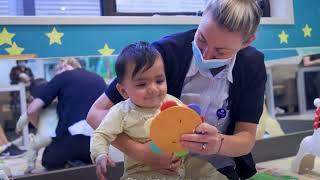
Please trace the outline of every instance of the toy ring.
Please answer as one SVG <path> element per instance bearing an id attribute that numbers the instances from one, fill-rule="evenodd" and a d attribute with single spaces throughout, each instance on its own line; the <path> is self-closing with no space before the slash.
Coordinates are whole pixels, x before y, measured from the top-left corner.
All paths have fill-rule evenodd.
<path id="1" fill-rule="evenodd" d="M 205 151 L 207 147 L 207 143 L 203 143 L 202 146 L 201 150 Z"/>
<path id="2" fill-rule="evenodd" d="M 198 125 L 202 123 L 202 119 L 196 111 L 186 106 L 172 105 L 173 103 L 169 101 L 169 108 L 167 103 L 165 108 L 161 108 L 162 111 L 153 119 L 150 128 L 150 136 L 154 144 L 161 152 L 174 153 L 180 153 L 182 156 L 188 150 L 182 146 L 180 142 L 180 138 L 182 134 L 189 134 L 193 133 L 193 131 Z"/>

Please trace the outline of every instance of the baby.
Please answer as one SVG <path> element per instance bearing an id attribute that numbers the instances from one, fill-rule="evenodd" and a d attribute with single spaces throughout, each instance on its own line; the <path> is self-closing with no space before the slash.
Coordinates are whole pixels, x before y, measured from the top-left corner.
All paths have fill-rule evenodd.
<path id="1" fill-rule="evenodd" d="M 96 164 L 97 172 L 103 171 L 105 172 L 108 165 L 114 165 L 113 161 L 108 154 L 110 143 L 115 140 L 118 134 L 125 133 L 136 141 L 143 143 L 150 141 L 150 138 L 144 126 L 146 122 L 160 112 L 160 107 L 163 102 L 168 101 L 174 101 L 178 104 L 183 105 L 177 98 L 167 94 L 167 87 L 163 60 L 159 52 L 152 46 L 145 42 L 139 42 L 134 44 L 131 44 L 124 48 L 118 57 L 115 66 L 118 83 L 117 88 L 119 92 L 126 100 L 114 105 L 109 111 L 98 128 L 94 132 L 91 138 L 90 149 L 92 161 Z M 159 173 L 147 166 L 125 155 L 124 162 L 124 174 L 121 179 L 190 179 L 185 174 L 184 167 L 192 162 L 197 162 L 186 158 L 180 159 L 182 164 L 177 171 L 177 175 L 171 176 L 164 175 Z M 203 177 L 207 179 L 225 179 L 211 164 L 207 163 L 208 167 Z M 196 161 L 202 163 L 203 160 Z"/>

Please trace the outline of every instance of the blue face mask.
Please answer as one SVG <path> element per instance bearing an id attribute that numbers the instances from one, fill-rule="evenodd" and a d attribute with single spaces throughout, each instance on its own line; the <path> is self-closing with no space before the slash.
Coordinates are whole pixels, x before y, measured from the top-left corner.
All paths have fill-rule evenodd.
<path id="1" fill-rule="evenodd" d="M 207 69 L 218 68 L 226 65 L 230 63 L 232 58 L 224 59 L 212 59 L 204 60 L 202 54 L 195 41 L 193 41 L 192 44 L 193 54 L 195 61 L 196 64 L 198 68 L 203 69 Z"/>

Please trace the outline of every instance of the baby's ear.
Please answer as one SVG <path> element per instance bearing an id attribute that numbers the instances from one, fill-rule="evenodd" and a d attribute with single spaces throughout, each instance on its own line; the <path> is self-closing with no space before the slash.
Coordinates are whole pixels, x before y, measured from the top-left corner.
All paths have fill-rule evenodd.
<path id="1" fill-rule="evenodd" d="M 116 87 L 118 91 L 124 99 L 128 99 L 129 98 L 127 93 L 123 85 L 119 83 L 117 83 Z"/>

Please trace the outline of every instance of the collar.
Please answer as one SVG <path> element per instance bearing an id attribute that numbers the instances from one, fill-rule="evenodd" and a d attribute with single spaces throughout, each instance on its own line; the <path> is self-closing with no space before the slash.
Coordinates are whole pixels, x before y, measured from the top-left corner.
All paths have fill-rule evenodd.
<path id="1" fill-rule="evenodd" d="M 209 69 L 200 69 L 196 66 L 195 62 L 194 57 L 193 57 L 191 62 L 189 70 L 186 76 L 188 79 L 188 77 L 192 77 L 196 75 L 199 72 L 202 76 L 206 77 L 211 78 L 213 77 Z M 231 63 L 229 63 L 226 67 L 226 68 L 216 75 L 215 78 L 222 78 L 227 77 L 228 81 L 231 83 L 233 83 L 233 77 L 232 72 L 236 59 L 236 55 L 232 58 Z"/>
<path id="2" fill-rule="evenodd" d="M 135 110 L 139 112 L 143 113 L 147 115 L 148 114 L 153 114 L 159 110 L 159 108 L 147 108 L 138 106 L 132 102 L 133 101 L 129 98 L 126 100 L 129 106 L 132 110 Z"/>

